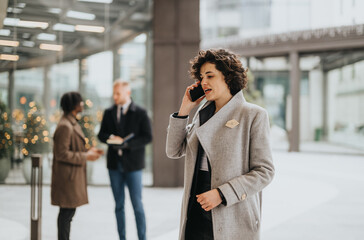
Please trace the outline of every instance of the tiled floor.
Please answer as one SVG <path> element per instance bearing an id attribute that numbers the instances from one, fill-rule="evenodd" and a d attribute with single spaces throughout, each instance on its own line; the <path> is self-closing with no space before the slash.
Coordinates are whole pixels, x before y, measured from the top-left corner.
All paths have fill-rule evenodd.
<path id="1" fill-rule="evenodd" d="M 276 168 L 276 175 L 274 181 L 264 190 L 263 199 L 262 240 L 337 240 L 341 239 L 360 240 L 364 239 L 364 156 L 359 152 L 337 146 L 322 144 L 309 144 L 304 146 L 305 152 L 297 153 L 289 153 L 278 148 L 274 152 L 274 160 Z M 106 240 L 117 240 L 117 235 L 114 214 L 114 204 L 110 188 L 106 186 L 101 187 L 89 186 L 89 193 L 90 204 L 77 209 L 76 215 L 72 224 L 71 239 Z M 177 239 L 182 192 L 181 188 L 169 189 L 153 188 L 145 187 L 144 192 L 144 201 L 147 219 L 148 239 L 153 240 L 170 240 Z M 0 185 L 0 240 L 22 240 L 29 239 L 30 225 L 30 188 L 26 185 Z M 43 201 L 42 240 L 49 240 L 56 239 L 56 220 L 59 208 L 50 205 L 49 186 L 43 186 Z M 129 199 L 127 199 L 127 233 L 128 239 L 136 239 L 135 221 Z"/>

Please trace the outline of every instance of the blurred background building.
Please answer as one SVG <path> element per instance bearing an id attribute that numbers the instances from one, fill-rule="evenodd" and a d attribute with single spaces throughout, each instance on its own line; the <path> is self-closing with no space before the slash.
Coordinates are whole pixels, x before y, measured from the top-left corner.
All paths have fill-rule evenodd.
<path id="1" fill-rule="evenodd" d="M 360 107 L 364 97 L 364 0 L 354 0 L 172 0 L 0 0 L 0 102 L 5 106 L 1 109 L 0 136 L 0 151 L 6 148 L 7 152 L 1 155 L 0 166 L 5 183 L 25 183 L 27 178 L 27 159 L 31 153 L 43 153 L 50 169 L 52 134 L 61 115 L 59 104 L 60 97 L 67 91 L 80 91 L 85 100 L 86 108 L 80 120 L 90 146 L 99 144 L 95 136 L 98 132 L 103 110 L 112 104 L 112 84 L 115 79 L 121 78 L 130 82 L 133 90 L 132 100 L 146 108 L 153 123 L 154 141 L 148 148 L 144 184 L 156 186 L 181 186 L 183 182 L 183 161 L 172 161 L 165 156 L 165 138 L 169 115 L 178 109 L 185 87 L 191 83 L 188 76 L 189 60 L 196 55 L 199 49 L 224 47 L 230 49 L 240 55 L 245 66 L 249 66 L 249 89 L 245 91 L 248 99 L 266 108 L 270 116 L 273 134 L 280 137 L 272 138 L 274 147 L 291 151 L 300 151 L 300 142 L 305 141 L 325 141 L 364 150 L 364 108 Z M 91 184 L 108 184 L 105 161 L 101 160 L 89 166 L 89 179 Z"/>

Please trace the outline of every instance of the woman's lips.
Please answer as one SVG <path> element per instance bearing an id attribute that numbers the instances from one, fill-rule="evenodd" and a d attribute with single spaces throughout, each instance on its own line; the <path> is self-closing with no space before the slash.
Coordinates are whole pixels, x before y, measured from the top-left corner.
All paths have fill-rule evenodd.
<path id="1" fill-rule="evenodd" d="M 205 94 L 207 94 L 213 90 L 211 89 L 206 89 L 204 90 Z"/>

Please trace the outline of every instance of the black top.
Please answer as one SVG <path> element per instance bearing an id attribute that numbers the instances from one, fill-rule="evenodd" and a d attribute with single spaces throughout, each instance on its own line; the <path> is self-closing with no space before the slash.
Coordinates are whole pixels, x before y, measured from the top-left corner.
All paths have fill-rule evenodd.
<path id="1" fill-rule="evenodd" d="M 201 144 L 199 142 L 197 157 L 196 162 L 193 179 L 191 190 L 191 196 L 195 196 L 196 194 L 196 189 L 197 179 L 202 159 L 204 152 L 205 152 Z M 205 123 L 215 114 L 216 108 L 215 102 L 212 102 L 211 104 L 199 111 L 199 115 L 200 125 L 201 126 Z M 226 206 L 226 200 L 219 188 L 217 189 L 219 193 L 222 200 L 222 204 Z M 208 162 L 208 168 L 211 173 L 211 167 L 209 161 Z"/>

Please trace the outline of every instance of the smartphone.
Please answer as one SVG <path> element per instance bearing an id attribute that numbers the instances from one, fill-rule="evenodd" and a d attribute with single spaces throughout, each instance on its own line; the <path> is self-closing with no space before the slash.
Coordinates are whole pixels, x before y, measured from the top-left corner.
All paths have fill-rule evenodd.
<path id="1" fill-rule="evenodd" d="M 193 102 L 205 95 L 205 93 L 201 85 L 202 84 L 198 84 L 198 87 L 196 87 L 193 89 L 189 91 L 189 93 L 191 97 L 191 99 Z"/>

